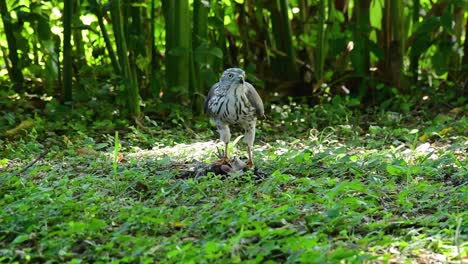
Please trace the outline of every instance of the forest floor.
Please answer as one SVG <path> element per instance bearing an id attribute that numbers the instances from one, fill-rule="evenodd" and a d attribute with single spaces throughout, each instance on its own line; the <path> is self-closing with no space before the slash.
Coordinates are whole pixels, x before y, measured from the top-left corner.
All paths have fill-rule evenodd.
<path id="1" fill-rule="evenodd" d="M 143 130 L 132 127 L 124 134 L 89 132 L 84 124 L 70 134 L 53 129 L 54 125 L 35 118 L 32 122 L 48 128 L 32 127 L 11 132 L 13 138 L 2 140 L 0 152 L 0 262 L 100 263 L 335 263 L 467 263 L 468 193 L 467 141 L 468 121 L 460 109 L 454 109 L 425 118 L 388 112 L 366 115 L 337 112 L 334 107 L 305 109 L 294 105 L 283 107 L 272 107 L 270 118 L 260 122 L 255 145 L 256 173 L 249 171 L 227 175 L 186 173 L 198 164 L 216 161 L 216 147 L 221 148 L 216 131 L 206 120 L 190 128 L 185 122 L 173 121 L 175 128 L 162 128 L 154 121 L 152 129 Z M 246 152 L 242 140 L 230 146 L 231 154 L 244 158 Z"/>

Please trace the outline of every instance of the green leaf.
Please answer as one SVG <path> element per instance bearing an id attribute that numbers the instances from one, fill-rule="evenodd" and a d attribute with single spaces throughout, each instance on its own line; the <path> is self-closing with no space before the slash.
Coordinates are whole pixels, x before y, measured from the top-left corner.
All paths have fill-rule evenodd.
<path id="1" fill-rule="evenodd" d="M 139 54 L 136 61 L 136 64 L 139 69 L 143 71 L 147 69 L 149 66 L 151 62 L 151 59 L 147 57 L 144 57 L 140 54 Z"/>
<path id="2" fill-rule="evenodd" d="M 327 214 L 327 217 L 331 219 L 335 218 L 341 215 L 341 206 L 337 205 L 338 206 L 334 206 L 334 207 L 329 209 L 326 214 Z"/>
<path id="3" fill-rule="evenodd" d="M 453 15 L 450 8 L 447 8 L 444 13 L 441 17 L 440 19 L 440 23 L 442 26 L 444 31 L 447 32 L 451 33 L 453 32 L 452 23 L 454 23 L 453 16 Z"/>
<path id="4" fill-rule="evenodd" d="M 85 230 L 87 225 L 83 222 L 76 222 L 72 221 L 68 223 L 69 228 L 68 231 L 73 234 L 74 233 L 81 234 L 79 233 L 84 233 Z"/>
<path id="5" fill-rule="evenodd" d="M 211 254 L 217 251 L 218 249 L 218 244 L 216 242 L 210 241 L 205 244 L 205 251 L 209 254 Z"/>
<path id="6" fill-rule="evenodd" d="M 94 149 L 97 150 L 98 150 L 108 147 L 108 143 L 99 143 L 95 145 L 94 144 Z"/>
<path id="7" fill-rule="evenodd" d="M 168 53 L 169 55 L 176 56 L 180 56 L 190 53 L 190 49 L 182 47 L 178 47 L 171 49 Z"/>
<path id="8" fill-rule="evenodd" d="M 23 234 L 18 236 L 11 242 L 14 244 L 19 244 L 27 240 L 29 240 L 29 235 L 27 234 Z"/>
<path id="9" fill-rule="evenodd" d="M 1 159 L 0 162 L 0 167 L 4 166 L 4 165 L 8 164 L 9 160 L 4 158 L 5 159 Z"/>
<path id="10" fill-rule="evenodd" d="M 341 262 L 345 262 L 345 263 L 347 262 L 343 261 L 344 259 L 357 255 L 359 255 L 359 251 L 354 251 L 350 249 L 339 248 L 335 250 L 332 255 L 331 258 L 341 263 Z"/>
<path id="11" fill-rule="evenodd" d="M 370 41 L 369 39 L 368 43 L 370 52 L 372 52 L 378 59 L 383 60 L 385 58 L 385 54 L 383 49 L 376 43 L 374 41 Z"/>
<path id="12" fill-rule="evenodd" d="M 216 47 L 210 47 L 207 45 L 205 44 L 203 44 L 196 48 L 194 52 L 195 56 L 203 56 L 210 55 L 218 58 L 221 59 L 223 58 L 223 53 L 221 49 Z"/>
<path id="13" fill-rule="evenodd" d="M 217 17 L 209 17 L 208 20 L 208 24 L 213 27 L 216 28 L 221 29 L 219 30 L 224 30 L 224 24 L 223 20 Z"/>
<path id="14" fill-rule="evenodd" d="M 41 17 L 38 18 L 37 25 L 37 32 L 38 36 L 41 41 L 46 41 L 51 39 L 51 35 L 52 35 L 49 23 L 49 21 L 41 16 Z"/>
<path id="15" fill-rule="evenodd" d="M 448 72 L 450 56 L 447 55 L 451 53 L 451 48 L 449 44 L 445 43 L 441 43 L 438 48 L 436 52 L 431 59 L 434 69 L 438 75 L 442 75 Z"/>
<path id="16" fill-rule="evenodd" d="M 370 10 L 370 22 L 372 26 L 373 27 L 377 28 L 381 28 L 382 27 L 381 22 L 382 24 L 382 12 L 384 7 L 383 6 L 383 1 L 372 1 L 371 7 Z"/>
<path id="17" fill-rule="evenodd" d="M 430 17 L 425 20 L 417 27 L 416 31 L 417 33 L 415 34 L 419 34 L 421 35 L 432 32 L 440 25 L 440 19 L 437 17 Z"/>
<path id="18" fill-rule="evenodd" d="M 175 250 L 170 251 L 167 253 L 167 257 L 170 258 L 177 256 L 180 252 L 181 251 L 177 249 L 173 249 Z"/>
<path id="19" fill-rule="evenodd" d="M 15 36 L 16 43 L 18 50 L 22 50 L 21 51 L 26 53 L 29 52 L 29 47 L 28 40 L 20 33 L 22 32 L 14 32 L 14 36 Z"/>
<path id="20" fill-rule="evenodd" d="M 89 221 L 87 229 L 94 232 L 98 230 L 103 228 L 103 227 L 107 226 L 106 222 L 103 220 L 94 218 Z"/>
<path id="21" fill-rule="evenodd" d="M 345 19 L 343 13 L 334 9 L 332 15 L 333 15 L 333 19 L 340 23 L 344 22 Z"/>
<path id="22" fill-rule="evenodd" d="M 406 169 L 400 166 L 392 165 L 388 165 L 386 168 L 387 172 L 392 175 L 397 176 L 405 174 Z"/>

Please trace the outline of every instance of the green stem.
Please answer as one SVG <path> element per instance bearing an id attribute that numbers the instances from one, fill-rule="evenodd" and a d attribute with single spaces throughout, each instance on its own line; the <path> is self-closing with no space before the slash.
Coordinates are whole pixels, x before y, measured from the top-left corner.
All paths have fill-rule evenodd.
<path id="1" fill-rule="evenodd" d="M 127 45 L 125 35 L 122 24 L 121 5 L 120 0 L 114 0 L 112 3 L 112 19 L 114 31 L 118 52 L 119 59 L 122 71 L 124 85 L 126 89 L 128 107 L 131 114 L 135 117 L 139 117 L 141 112 L 140 107 L 140 99 L 138 86 L 134 72 L 134 69 L 131 69 L 129 60 L 128 55 Z"/>
<path id="2" fill-rule="evenodd" d="M 293 45 L 293 40 L 291 26 L 288 14 L 289 9 L 287 0 L 277 0 L 270 8 L 272 25 L 273 33 L 275 41 L 276 46 L 275 48 L 286 53 L 286 57 L 277 58 L 276 63 L 275 69 L 277 76 L 284 80 L 297 80 L 298 76 L 298 69 L 296 63 L 296 56 L 295 51 Z"/>
<path id="3" fill-rule="evenodd" d="M 167 0 L 163 2 L 166 21 L 166 71 L 168 85 L 171 92 L 170 95 L 174 97 L 182 93 L 187 93 L 189 86 L 189 74 L 190 70 L 189 63 L 189 56 L 191 45 L 191 28 L 189 20 L 190 14 L 188 0 L 183 0 L 175 1 Z"/>
<path id="4" fill-rule="evenodd" d="M 6 5 L 6 0 L 0 0 L 0 11 L 4 27 L 4 31 L 7 39 L 9 53 L 9 57 L 11 64 L 11 72 L 9 72 L 10 77 L 13 82 L 17 88 L 21 88 L 23 84 L 24 79 L 19 63 L 19 57 L 18 55 L 16 41 L 13 30 L 14 26 L 12 22 L 12 19 Z"/>
<path id="5" fill-rule="evenodd" d="M 203 99 L 197 94 L 204 94 L 203 87 L 206 86 L 201 75 L 201 70 L 202 65 L 194 60 L 194 50 L 207 41 L 208 36 L 208 14 L 209 8 L 200 0 L 194 0 L 193 23 L 192 48 L 192 52 L 190 56 L 190 96 L 192 100 L 192 110 L 197 114 L 202 113 L 203 105 Z"/>
<path id="6" fill-rule="evenodd" d="M 317 80 L 321 80 L 323 79 L 324 67 L 324 63 L 326 56 L 326 15 L 325 0 L 320 0 L 319 3 L 319 22 L 318 43 L 316 53 L 316 61 L 315 70 L 316 78 Z"/>
<path id="7" fill-rule="evenodd" d="M 353 32 L 354 45 L 354 49 L 351 57 L 355 72 L 360 77 L 359 84 L 359 97 L 363 98 L 364 96 L 368 95 L 369 84 L 368 83 L 369 77 L 370 57 L 368 41 L 370 28 L 370 0 L 356 0 L 355 3 L 353 18 L 355 24 Z"/>
<path id="8" fill-rule="evenodd" d="M 73 4 L 71 0 L 64 2 L 63 27 L 64 31 L 63 45 L 63 97 L 64 101 L 68 102 L 72 101 L 72 58 L 71 35 L 71 24 L 73 13 Z"/>
<path id="9" fill-rule="evenodd" d="M 419 59 L 419 55 L 411 51 L 410 56 L 410 71 L 414 82 L 416 82 L 418 79 Z M 411 27 L 415 28 L 419 23 L 419 11 L 421 7 L 420 2 L 420 0 L 415 0 L 413 1 L 412 20 L 413 26 Z"/>
<path id="10" fill-rule="evenodd" d="M 119 64 L 111 42 L 110 39 L 109 35 L 105 26 L 103 18 L 103 14 L 101 5 L 95 0 L 90 0 L 90 2 L 95 8 L 93 9 L 94 13 L 98 20 L 99 27 L 102 33 L 106 48 L 108 52 L 114 72 L 116 75 L 120 75 L 121 71 L 120 65 Z"/>

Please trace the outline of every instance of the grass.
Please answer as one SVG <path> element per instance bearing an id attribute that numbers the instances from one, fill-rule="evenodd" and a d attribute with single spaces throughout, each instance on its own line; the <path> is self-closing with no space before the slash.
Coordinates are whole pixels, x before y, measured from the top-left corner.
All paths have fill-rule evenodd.
<path id="1" fill-rule="evenodd" d="M 194 178 L 182 177 L 177 164 L 190 163 L 193 159 L 208 161 L 215 160 L 216 133 L 205 120 L 192 128 L 182 127 L 153 134 L 131 128 L 127 134 L 87 135 L 85 131 L 69 136 L 52 134 L 47 140 L 33 129 L 13 141 L 3 141 L 0 165 L 0 262 L 11 263 L 155 263 L 363 263 L 467 263 L 467 166 L 466 159 L 468 123 L 464 115 L 445 113 L 421 120 L 408 115 L 395 117 L 395 113 L 383 113 L 365 116 L 328 107 L 309 109 L 293 105 L 272 108 L 270 118 L 261 123 L 256 143 L 256 166 L 268 176 L 258 181 L 249 171 L 242 175 L 223 176 L 210 174 Z M 245 155 L 245 144 L 237 144 L 233 150 L 235 155 Z M 42 154 L 35 164 L 30 163 Z"/>

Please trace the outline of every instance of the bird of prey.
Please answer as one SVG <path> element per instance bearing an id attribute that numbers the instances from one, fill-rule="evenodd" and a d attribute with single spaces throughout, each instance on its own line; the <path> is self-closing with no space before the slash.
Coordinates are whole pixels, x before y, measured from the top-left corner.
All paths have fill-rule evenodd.
<path id="1" fill-rule="evenodd" d="M 225 148 L 223 162 L 228 163 L 227 150 L 231 135 L 229 125 L 238 125 L 245 130 L 244 139 L 248 147 L 248 158 L 247 167 L 253 167 L 252 150 L 255 134 L 257 117 L 264 117 L 264 108 L 262 100 L 253 86 L 249 83 L 245 81 L 245 72 L 239 68 L 229 68 L 223 72 L 218 83 L 214 84 L 211 88 L 205 101 L 205 112 L 209 113 L 216 123 L 218 131 L 220 135 L 220 140 L 225 143 Z"/>

